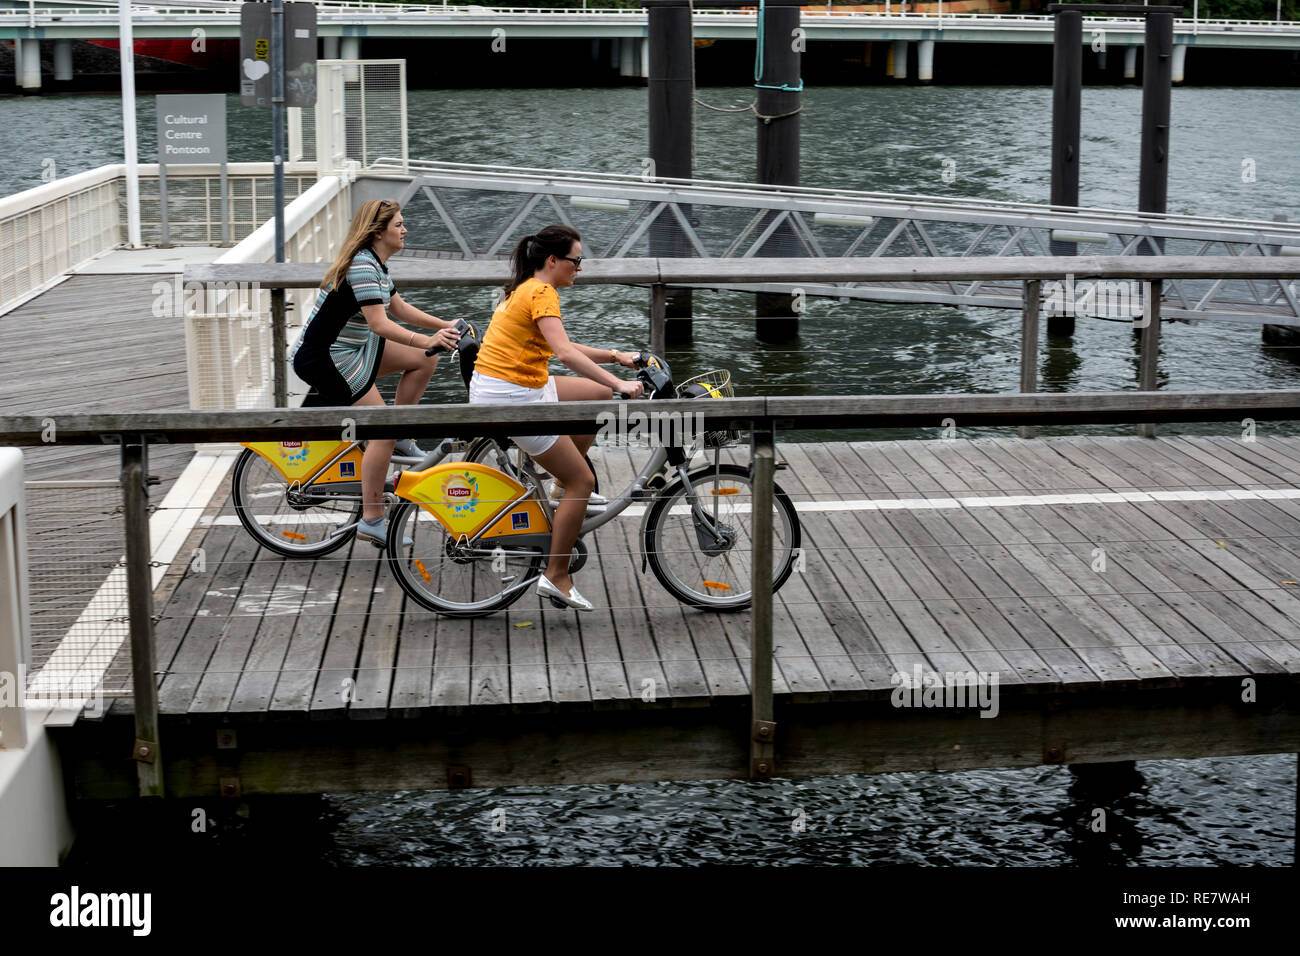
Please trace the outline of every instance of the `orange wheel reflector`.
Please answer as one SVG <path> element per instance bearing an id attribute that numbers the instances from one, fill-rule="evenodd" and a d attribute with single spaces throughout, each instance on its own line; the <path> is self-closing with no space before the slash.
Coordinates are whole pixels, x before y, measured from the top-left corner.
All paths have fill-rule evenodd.
<path id="1" fill-rule="evenodd" d="M 289 539 L 297 541 L 305 541 L 307 540 L 305 535 L 296 532 L 288 531 L 281 531 L 283 536 Z"/>
<path id="2" fill-rule="evenodd" d="M 739 488 L 720 488 L 711 491 L 711 494 L 718 495 L 736 495 L 740 493 Z"/>
<path id="3" fill-rule="evenodd" d="M 415 559 L 414 565 L 427 584 L 432 582 L 431 576 L 420 559 Z"/>
<path id="4" fill-rule="evenodd" d="M 725 591 L 731 590 L 730 586 L 723 583 L 705 580 L 703 582 L 704 586 L 712 590 Z"/>

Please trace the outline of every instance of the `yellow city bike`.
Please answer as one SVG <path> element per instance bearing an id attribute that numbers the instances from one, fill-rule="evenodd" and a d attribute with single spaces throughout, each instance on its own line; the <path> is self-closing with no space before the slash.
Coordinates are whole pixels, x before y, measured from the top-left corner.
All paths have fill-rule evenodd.
<path id="1" fill-rule="evenodd" d="M 233 470 L 232 496 L 239 520 L 254 539 L 272 551 L 289 557 L 320 557 L 341 548 L 353 538 L 362 514 L 361 464 L 364 442 L 336 439 L 331 440 L 246 442 Z M 433 451 L 417 456 L 393 455 L 391 465 L 426 470 L 467 449 L 468 443 L 443 439 Z M 457 349 L 463 378 L 467 385 L 479 342 L 476 328 L 462 319 L 454 325 L 461 337 Z M 385 481 L 385 497 L 391 501 L 396 479 L 392 474 Z M 447 350 L 437 347 L 426 350 L 426 355 Z"/>
<path id="2" fill-rule="evenodd" d="M 342 547 L 353 538 L 362 514 L 361 466 L 363 447 L 362 441 L 328 440 L 247 442 L 233 469 L 232 495 L 237 517 L 252 537 L 269 550 L 290 557 L 321 557 Z M 444 438 L 433 451 L 419 457 L 394 455 L 391 464 L 427 470 L 469 447 L 467 443 Z M 385 483 L 385 495 L 391 499 L 397 478 L 390 474 Z"/>
<path id="3" fill-rule="evenodd" d="M 482 438 L 470 446 L 463 461 L 404 471 L 396 478 L 395 493 L 401 501 L 391 511 L 386 549 L 390 567 L 405 593 L 425 607 L 450 617 L 478 617 L 506 608 L 536 584 L 549 558 L 554 508 L 543 488 L 543 478 L 521 452 L 513 462 L 506 443 Z M 583 537 L 619 517 L 637 502 L 641 507 L 642 571 L 648 564 L 662 585 L 682 603 L 711 610 L 742 610 L 752 603 L 752 469 L 720 461 L 722 447 L 739 439 L 735 431 L 689 436 L 687 424 L 678 419 L 627 488 L 601 509 L 590 509 L 571 559 L 571 573 L 582 567 L 588 555 Z M 649 398 L 731 397 L 730 375 L 725 370 L 698 376 L 677 389 L 663 360 L 643 351 L 635 362 Z M 790 498 L 777 486 L 773 506 L 773 592 L 790 576 L 801 541 L 800 522 Z M 712 461 L 692 469 L 692 459 L 703 451 Z"/>

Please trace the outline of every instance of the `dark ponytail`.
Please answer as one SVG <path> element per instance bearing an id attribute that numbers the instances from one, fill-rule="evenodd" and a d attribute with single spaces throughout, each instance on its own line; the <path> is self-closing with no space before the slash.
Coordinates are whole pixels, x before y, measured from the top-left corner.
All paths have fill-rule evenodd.
<path id="1" fill-rule="evenodd" d="M 568 256 L 573 243 L 581 241 L 581 236 L 576 230 L 568 226 L 556 224 L 547 226 L 535 234 L 524 236 L 517 245 L 511 257 L 511 277 L 503 289 L 507 297 L 522 283 L 533 276 L 536 271 L 544 266 L 546 259 L 551 255 L 562 257 Z"/>

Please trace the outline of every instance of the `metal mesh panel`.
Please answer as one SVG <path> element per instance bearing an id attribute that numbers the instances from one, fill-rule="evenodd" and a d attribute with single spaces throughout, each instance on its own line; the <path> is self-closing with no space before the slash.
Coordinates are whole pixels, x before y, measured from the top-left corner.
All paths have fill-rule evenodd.
<path id="1" fill-rule="evenodd" d="M 324 60 L 318 62 L 318 100 L 314 111 L 302 110 L 300 128 L 291 143 L 291 156 L 300 154 L 304 160 L 317 159 L 321 176 L 336 171 L 343 161 L 356 161 L 365 169 L 382 158 L 394 162 L 404 169 L 407 163 L 405 60 Z"/>
<path id="2" fill-rule="evenodd" d="M 38 481 L 25 483 L 27 503 L 27 538 L 31 602 L 32 657 L 28 677 L 28 698 L 50 702 L 108 695 L 123 696 L 131 694 L 124 527 L 120 485 L 115 481 Z"/>
<path id="3" fill-rule="evenodd" d="M 176 245 L 219 245 L 222 237 L 221 223 L 222 219 L 220 177 L 214 173 L 184 175 L 169 171 L 167 177 L 169 243 Z M 229 233 L 230 242 L 235 243 L 245 238 L 263 224 L 273 213 L 274 182 L 272 175 L 228 175 Z M 152 243 L 161 242 L 160 201 L 157 176 L 141 176 L 141 241 Z M 315 176 L 285 175 L 285 200 L 290 202 L 315 183 Z M 123 222 L 126 216 L 125 179 L 119 181 L 118 201 Z"/>

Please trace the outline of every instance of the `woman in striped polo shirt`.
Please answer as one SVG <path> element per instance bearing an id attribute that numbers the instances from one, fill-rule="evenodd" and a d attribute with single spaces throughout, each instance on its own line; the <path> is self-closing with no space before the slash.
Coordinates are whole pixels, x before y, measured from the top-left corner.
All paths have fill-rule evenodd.
<path id="1" fill-rule="evenodd" d="M 404 246 L 405 227 L 399 204 L 389 200 L 364 201 L 352 221 L 343 248 L 326 275 L 293 353 L 294 372 L 313 389 L 303 406 L 330 407 L 385 404 L 373 382 L 378 376 L 402 372 L 395 396 L 396 404 L 417 404 L 436 368 L 438 358 L 424 353 L 435 345 L 454 349 L 459 336 L 450 322 L 432 316 L 401 300 L 388 273 L 386 261 Z M 369 440 L 362 460 L 363 517 L 356 536 L 382 547 L 387 533 L 382 490 L 395 444 L 394 440 Z M 427 337 L 400 327 L 393 318 L 435 332 Z M 419 455 L 419 448 L 408 440 L 401 442 L 403 454 Z"/>

